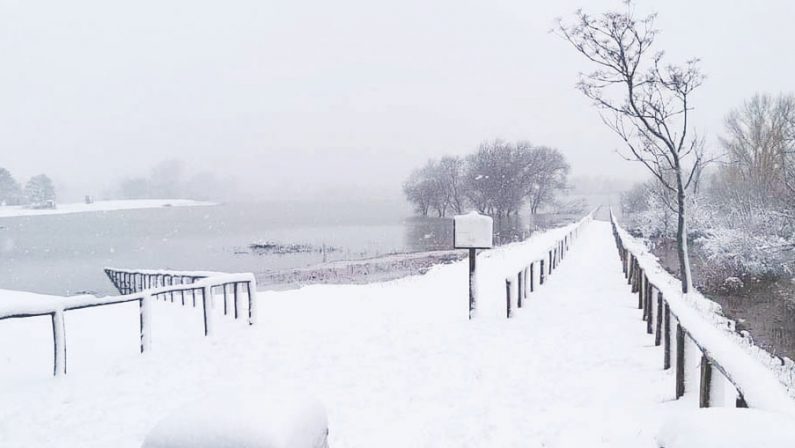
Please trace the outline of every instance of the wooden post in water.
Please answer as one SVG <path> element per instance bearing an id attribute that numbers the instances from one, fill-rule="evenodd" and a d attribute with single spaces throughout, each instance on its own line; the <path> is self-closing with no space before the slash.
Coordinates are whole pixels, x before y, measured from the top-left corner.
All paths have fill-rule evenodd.
<path id="1" fill-rule="evenodd" d="M 701 361 L 700 381 L 699 398 L 699 406 L 702 408 L 710 407 L 710 401 L 712 377 L 712 367 L 706 355 L 702 354 Z"/>
<path id="2" fill-rule="evenodd" d="M 677 321 L 676 332 L 676 357 L 675 392 L 675 398 L 678 399 L 684 395 L 685 389 L 685 334 L 681 324 Z"/>

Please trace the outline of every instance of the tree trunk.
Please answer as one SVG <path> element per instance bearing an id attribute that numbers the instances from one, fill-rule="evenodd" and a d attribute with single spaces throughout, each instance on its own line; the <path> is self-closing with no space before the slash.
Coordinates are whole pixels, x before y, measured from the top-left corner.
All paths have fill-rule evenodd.
<path id="1" fill-rule="evenodd" d="M 687 294 L 692 287 L 692 280 L 689 259 L 689 255 L 687 235 L 686 214 L 686 198 L 681 169 L 677 169 L 677 200 L 678 204 L 677 247 L 677 254 L 679 259 L 681 287 L 683 293 Z"/>

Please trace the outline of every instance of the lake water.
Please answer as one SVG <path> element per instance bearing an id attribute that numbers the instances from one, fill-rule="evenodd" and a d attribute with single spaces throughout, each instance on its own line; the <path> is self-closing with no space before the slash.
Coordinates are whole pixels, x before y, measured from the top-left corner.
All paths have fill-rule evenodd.
<path id="1" fill-rule="evenodd" d="M 179 207 L 11 218 L 0 218 L 0 288 L 64 295 L 87 291 L 100 294 L 115 294 L 114 289 L 103 273 L 103 267 L 191 270 L 215 270 L 231 272 L 261 272 L 306 266 L 332 260 L 370 258 L 391 253 L 450 249 L 452 244 L 452 225 L 450 219 L 412 218 L 404 206 L 389 203 L 345 204 L 253 203 L 249 204 L 227 204 L 205 207 Z M 249 248 L 250 243 L 267 242 L 309 244 L 327 250 L 279 255 L 256 253 Z M 506 241 L 527 236 L 527 225 L 513 218 L 498 223 L 499 239 Z"/>

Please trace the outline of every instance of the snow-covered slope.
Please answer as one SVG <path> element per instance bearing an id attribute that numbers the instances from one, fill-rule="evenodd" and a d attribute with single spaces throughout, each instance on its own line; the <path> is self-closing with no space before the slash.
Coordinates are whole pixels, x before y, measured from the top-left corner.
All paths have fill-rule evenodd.
<path id="1" fill-rule="evenodd" d="M 19 206 L 0 206 L 0 218 L 6 217 L 47 215 L 92 212 L 136 209 L 155 208 L 173 206 L 173 207 L 214 205 L 214 203 L 208 202 L 183 199 L 143 199 L 139 200 L 123 200 L 97 201 L 91 204 L 79 203 L 70 203 L 58 204 L 56 209 L 32 209 Z"/>
<path id="2" fill-rule="evenodd" d="M 533 259 L 544 257 L 549 246 L 567 230 L 555 230 L 520 243 L 484 253 L 480 266 L 480 313 L 474 321 L 467 320 L 467 268 L 463 262 L 433 268 L 427 275 L 368 285 L 319 285 L 291 291 L 259 293 L 259 323 L 253 327 L 218 316 L 215 337 L 202 338 L 200 311 L 163 303 L 154 303 L 152 351 L 140 357 L 137 353 L 137 307 L 118 306 L 67 315 L 70 350 L 70 375 L 54 380 L 50 375 L 49 322 L 0 322 L 0 437 L 3 446 L 139 447 L 150 429 L 167 414 L 208 395 L 241 393 L 269 388 L 300 390 L 321 400 L 328 413 L 330 447 L 655 447 L 654 437 L 667 414 L 696 405 L 694 395 L 673 403 L 673 376 L 661 370 L 661 352 L 645 333 L 635 299 L 625 284 L 608 223 L 596 222 L 588 225 L 558 269 L 509 320 L 504 318 L 505 278 Z"/>

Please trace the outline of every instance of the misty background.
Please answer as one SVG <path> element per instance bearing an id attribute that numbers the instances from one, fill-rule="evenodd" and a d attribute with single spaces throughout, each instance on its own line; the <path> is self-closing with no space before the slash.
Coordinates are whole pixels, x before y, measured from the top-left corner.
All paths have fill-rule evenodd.
<path id="1" fill-rule="evenodd" d="M 558 148 L 571 164 L 573 178 L 618 177 L 630 184 L 647 176 L 638 164 L 623 161 L 614 151 L 620 143 L 603 125 L 587 99 L 574 90 L 577 73 L 590 67 L 559 38 L 549 33 L 557 17 L 568 16 L 579 7 L 595 10 L 620 7 L 618 1 L 561 2 L 493 1 L 382 2 L 354 1 L 234 1 L 222 2 L 173 0 L 126 3 L 80 0 L 69 2 L 0 0 L 0 100 L 0 164 L 21 179 L 45 172 L 55 180 L 59 201 L 81 200 L 88 193 L 98 198 L 115 196 L 124 180 L 150 177 L 165 164 L 178 164 L 188 192 L 193 196 L 255 200 L 378 200 L 406 206 L 400 186 L 411 171 L 430 157 L 467 154 L 487 139 L 525 140 Z M 674 0 L 639 4 L 659 11 L 660 44 L 673 62 L 700 56 L 708 80 L 697 96 L 693 123 L 698 123 L 709 147 L 714 147 L 726 111 L 758 91 L 775 92 L 787 89 L 794 66 L 790 41 L 779 37 L 795 15 L 795 5 L 788 1 L 736 2 Z"/>

